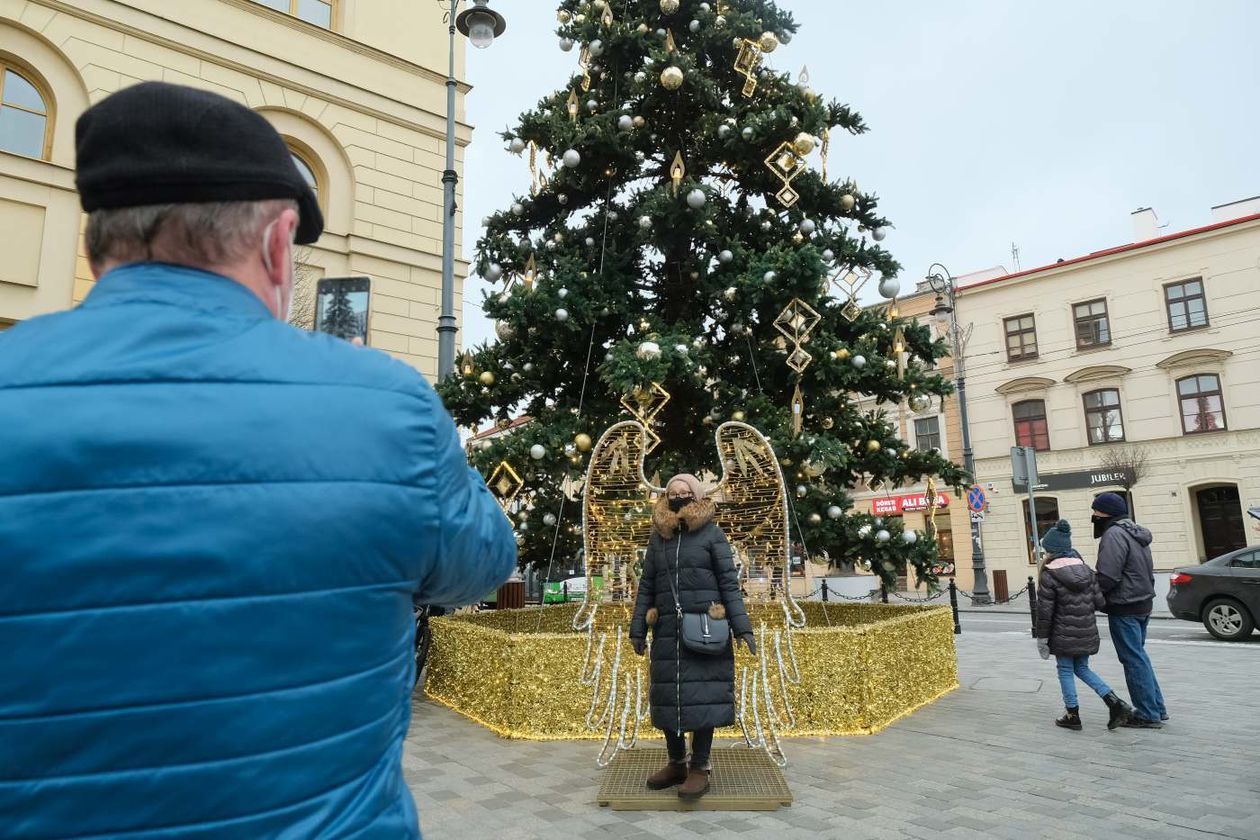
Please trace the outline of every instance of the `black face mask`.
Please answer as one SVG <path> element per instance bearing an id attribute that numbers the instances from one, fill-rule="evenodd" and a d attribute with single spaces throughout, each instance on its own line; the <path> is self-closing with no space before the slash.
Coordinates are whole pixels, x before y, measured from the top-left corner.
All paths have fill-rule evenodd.
<path id="1" fill-rule="evenodd" d="M 1101 538 L 1106 530 L 1114 523 L 1114 517 L 1092 517 L 1093 527 L 1093 535 L 1095 539 Z"/>
<path id="2" fill-rule="evenodd" d="M 692 497 L 682 497 L 678 498 L 671 498 L 668 500 L 668 504 L 671 511 L 677 513 L 694 500 Z"/>

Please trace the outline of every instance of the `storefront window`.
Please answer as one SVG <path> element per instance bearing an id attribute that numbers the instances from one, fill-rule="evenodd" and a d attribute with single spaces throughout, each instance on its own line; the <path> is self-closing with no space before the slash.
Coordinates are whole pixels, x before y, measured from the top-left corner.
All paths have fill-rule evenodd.
<path id="1" fill-rule="evenodd" d="M 1037 530 L 1036 539 L 1038 543 L 1043 535 L 1060 520 L 1058 501 L 1053 497 L 1036 497 L 1036 522 Z M 1022 501 L 1023 529 L 1025 536 L 1025 547 L 1030 565 L 1036 565 L 1037 559 L 1032 550 L 1032 540 L 1029 534 L 1029 504 L 1027 499 Z"/>

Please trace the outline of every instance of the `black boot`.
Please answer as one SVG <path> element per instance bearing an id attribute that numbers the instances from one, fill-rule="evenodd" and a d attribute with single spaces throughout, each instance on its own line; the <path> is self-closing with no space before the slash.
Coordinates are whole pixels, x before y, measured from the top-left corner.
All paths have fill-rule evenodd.
<path id="1" fill-rule="evenodd" d="M 1110 712 L 1107 728 L 1111 730 L 1126 724 L 1133 718 L 1133 708 L 1113 691 L 1102 698 L 1106 704 Z"/>
<path id="2" fill-rule="evenodd" d="M 1076 731 L 1083 729 L 1078 707 L 1067 707 L 1065 715 L 1057 719 L 1054 723 L 1058 726 Z"/>

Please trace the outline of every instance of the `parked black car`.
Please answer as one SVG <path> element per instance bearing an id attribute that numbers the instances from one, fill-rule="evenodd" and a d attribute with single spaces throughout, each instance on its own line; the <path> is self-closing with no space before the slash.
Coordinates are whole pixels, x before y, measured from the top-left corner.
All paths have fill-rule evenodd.
<path id="1" fill-rule="evenodd" d="M 1199 566 L 1177 568 L 1171 578 L 1167 603 L 1170 611 L 1176 618 L 1203 623 L 1206 629 L 1216 638 L 1229 641 L 1244 640 L 1251 635 L 1260 616 L 1260 547 L 1249 547 L 1220 556 Z"/>

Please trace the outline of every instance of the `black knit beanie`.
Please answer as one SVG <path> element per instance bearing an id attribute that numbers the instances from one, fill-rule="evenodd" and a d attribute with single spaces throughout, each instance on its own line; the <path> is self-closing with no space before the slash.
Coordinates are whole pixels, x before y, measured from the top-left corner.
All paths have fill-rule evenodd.
<path id="1" fill-rule="evenodd" d="M 315 243 L 323 231 L 323 219 L 315 194 L 300 174 L 283 139 L 264 117 L 245 106 L 215 93 L 167 83 L 145 82 L 116 92 L 85 111 L 76 124 L 76 182 L 84 211 L 173 203 L 196 203 L 293 199 L 299 206 L 300 220 L 296 237 L 297 244 Z"/>

